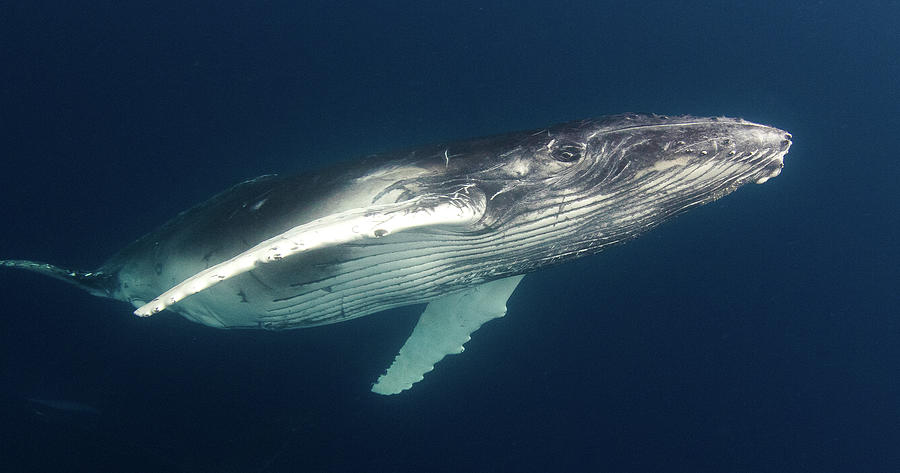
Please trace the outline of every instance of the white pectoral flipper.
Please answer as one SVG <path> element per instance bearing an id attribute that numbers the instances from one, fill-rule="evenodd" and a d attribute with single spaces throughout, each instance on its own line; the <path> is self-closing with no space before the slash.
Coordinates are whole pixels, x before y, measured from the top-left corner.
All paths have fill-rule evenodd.
<path id="1" fill-rule="evenodd" d="M 436 363 L 447 355 L 461 353 L 471 334 L 487 321 L 504 316 L 506 312 L 506 302 L 524 276 L 519 275 L 497 280 L 447 295 L 428 304 L 411 335 L 407 340 L 387 372 L 379 378 L 372 388 L 373 392 L 385 395 L 396 394 L 411 387 L 415 383 L 423 379 L 424 374 L 431 371 Z"/>
<path id="2" fill-rule="evenodd" d="M 460 195 L 424 195 L 406 201 L 354 209 L 330 215 L 299 225 L 272 237 L 225 261 L 193 275 L 134 311 L 137 316 L 149 316 L 159 312 L 187 297 L 240 274 L 250 271 L 259 265 L 280 261 L 292 255 L 361 240 L 381 238 L 393 233 L 419 228 L 444 225 L 465 226 L 478 221 L 484 213 L 484 201 Z"/>

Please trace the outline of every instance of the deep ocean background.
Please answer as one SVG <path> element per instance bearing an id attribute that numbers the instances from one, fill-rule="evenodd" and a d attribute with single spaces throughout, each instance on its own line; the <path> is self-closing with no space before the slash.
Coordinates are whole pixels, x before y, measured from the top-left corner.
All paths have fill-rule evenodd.
<path id="1" fill-rule="evenodd" d="M 191 324 L 170 313 L 138 320 L 126 304 L 92 297 L 62 283 L 23 272 L 0 271 L 0 469 L 7 471 L 280 472 L 284 471 L 507 472 L 587 471 L 900 472 L 900 276 L 898 272 L 900 105 L 900 7 L 897 2 L 333 2 L 225 2 L 9 2 L 0 7 L 0 255 L 88 269 L 178 212 L 241 180 L 266 173 L 314 169 L 376 152 L 622 112 L 737 116 L 789 130 L 795 139 L 782 176 L 691 212 L 624 246 L 527 276 L 509 303 L 509 315 L 478 330 L 463 355 L 447 358 L 413 390 L 390 398 L 369 393 L 370 384 L 386 368 L 411 330 L 422 307 L 393 310 L 342 324 L 290 332 L 221 331 Z M 48 411 L 28 399 L 68 400 L 95 407 L 101 413 Z"/>

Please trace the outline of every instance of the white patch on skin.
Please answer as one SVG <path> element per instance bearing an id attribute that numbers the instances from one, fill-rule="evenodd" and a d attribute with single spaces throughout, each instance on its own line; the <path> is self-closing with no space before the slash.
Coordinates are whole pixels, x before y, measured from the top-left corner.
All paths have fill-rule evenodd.
<path id="1" fill-rule="evenodd" d="M 684 179 L 693 180 L 697 179 L 715 167 L 715 163 L 711 161 L 707 162 L 697 166 L 686 175 Z"/>
<path id="2" fill-rule="evenodd" d="M 355 180 L 360 183 L 372 181 L 395 182 L 399 180 L 413 178 L 429 172 L 426 169 L 410 166 L 404 167 L 387 167 L 361 177 Z"/>
<path id="3" fill-rule="evenodd" d="M 256 211 L 258 210 L 267 202 L 268 198 L 266 198 L 259 201 L 252 206 L 251 207 L 251 211 Z"/>
<path id="4" fill-rule="evenodd" d="M 517 176 L 527 176 L 530 172 L 530 162 L 526 160 L 516 159 L 510 163 L 508 167 L 511 172 L 512 173 Z"/>
<path id="5" fill-rule="evenodd" d="M 688 164 L 689 158 L 685 157 L 681 157 L 670 160 L 661 160 L 656 162 L 651 169 L 655 171 L 662 171 L 670 168 L 676 166 L 684 166 Z"/>
<path id="6" fill-rule="evenodd" d="M 333 198 L 334 201 L 340 202 L 340 206 L 327 209 L 329 213 L 335 213 L 352 208 L 369 206 L 374 203 L 389 203 L 394 202 L 403 193 L 403 189 L 396 189 L 381 196 L 377 202 L 371 200 L 386 188 L 400 181 L 417 177 L 429 173 L 427 169 L 411 166 L 393 167 L 385 168 L 356 179 L 351 190 Z"/>
<path id="7" fill-rule="evenodd" d="M 634 178 L 637 179 L 651 172 L 661 172 L 677 166 L 684 166 L 688 164 L 690 160 L 690 158 L 686 156 L 681 157 L 669 160 L 660 160 L 655 162 L 653 166 L 644 169 L 637 172 Z"/>

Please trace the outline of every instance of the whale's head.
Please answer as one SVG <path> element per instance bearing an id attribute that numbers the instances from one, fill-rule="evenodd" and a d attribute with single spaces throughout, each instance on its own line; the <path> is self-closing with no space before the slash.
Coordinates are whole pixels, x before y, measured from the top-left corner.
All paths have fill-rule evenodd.
<path id="1" fill-rule="evenodd" d="M 763 183 L 781 172 L 785 155 L 791 145 L 791 135 L 782 130 L 738 119 L 724 118 L 673 117 L 631 114 L 569 123 L 491 141 L 492 149 L 479 143 L 479 149 L 492 151 L 467 164 L 461 164 L 461 175 L 483 193 L 486 203 L 485 216 L 480 223 L 484 228 L 501 230 L 518 238 L 528 232 L 541 235 L 542 246 L 551 258 L 579 255 L 634 236 L 692 207 L 718 199 L 747 183 Z"/>
<path id="2" fill-rule="evenodd" d="M 565 141 L 583 146 L 584 150 L 576 165 L 591 176 L 582 186 L 608 192 L 614 188 L 641 188 L 648 192 L 685 197 L 704 193 L 719 194 L 724 190 L 733 190 L 747 182 L 762 183 L 780 173 L 783 166 L 783 159 L 791 144 L 791 135 L 780 129 L 749 122 L 741 119 L 627 115 L 596 122 L 586 122 L 581 131 L 575 126 L 564 127 Z"/>

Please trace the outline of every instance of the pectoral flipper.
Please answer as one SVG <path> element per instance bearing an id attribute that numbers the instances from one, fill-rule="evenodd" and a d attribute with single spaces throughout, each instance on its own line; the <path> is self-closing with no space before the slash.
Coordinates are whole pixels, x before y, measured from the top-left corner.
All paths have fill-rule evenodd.
<path id="1" fill-rule="evenodd" d="M 385 395 L 396 394 L 411 387 L 433 369 L 435 364 L 448 355 L 461 353 L 464 349 L 464 344 L 470 340 L 471 334 L 487 321 L 504 316 L 507 310 L 506 303 L 523 277 L 519 275 L 493 281 L 461 291 L 449 294 L 428 304 L 411 335 L 407 340 L 387 372 L 379 378 L 372 388 L 373 392 Z"/>
<path id="2" fill-rule="evenodd" d="M 266 240 L 234 257 L 198 273 L 183 281 L 135 311 L 137 316 L 149 316 L 159 312 L 185 298 L 209 288 L 223 281 L 247 272 L 261 264 L 272 263 L 300 253 L 362 240 L 382 238 L 392 233 L 418 228 L 443 225 L 464 226 L 473 224 L 481 218 L 484 210 L 483 201 L 457 195 L 447 196 L 426 195 L 401 202 L 349 210 L 317 219 L 292 228 L 287 231 Z"/>

